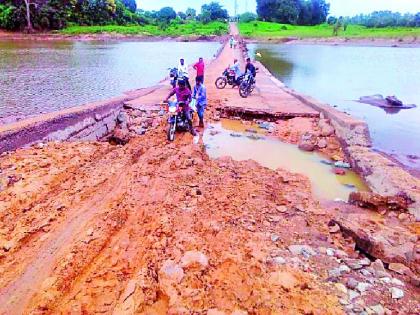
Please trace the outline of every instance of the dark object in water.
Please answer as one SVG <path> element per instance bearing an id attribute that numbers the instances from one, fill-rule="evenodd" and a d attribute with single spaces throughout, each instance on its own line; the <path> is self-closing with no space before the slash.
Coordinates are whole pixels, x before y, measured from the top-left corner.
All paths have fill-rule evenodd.
<path id="1" fill-rule="evenodd" d="M 395 106 L 403 106 L 403 102 L 400 100 L 395 96 L 388 96 L 385 98 L 388 103 L 389 104 Z"/>
<path id="2" fill-rule="evenodd" d="M 403 109 L 407 109 L 416 108 L 417 106 L 413 104 L 405 104 L 394 96 L 389 96 L 386 98 L 379 94 L 377 95 L 359 97 L 361 98 L 357 102 L 368 104 L 385 109 L 385 110 L 390 109 L 397 109 L 395 110 Z"/>

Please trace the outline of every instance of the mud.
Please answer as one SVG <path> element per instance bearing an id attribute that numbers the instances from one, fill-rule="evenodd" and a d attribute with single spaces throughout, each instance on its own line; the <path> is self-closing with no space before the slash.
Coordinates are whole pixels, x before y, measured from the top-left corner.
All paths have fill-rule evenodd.
<path id="1" fill-rule="evenodd" d="M 227 157 L 211 159 L 205 150 L 204 143 L 194 144 L 190 134 L 178 134 L 175 143 L 166 142 L 165 118 L 141 106 L 156 106 L 169 90 L 161 89 L 127 103 L 125 109 L 129 119 L 119 118 L 119 129 L 129 132 L 126 145 L 116 145 L 105 142 L 49 142 L 2 154 L 0 160 L 0 314 L 351 314 L 416 314 L 420 312 L 418 301 L 418 227 L 413 216 L 388 213 L 386 218 L 376 212 L 355 207 L 342 202 L 319 202 L 313 194 L 307 177 L 281 169 L 266 168 L 253 161 L 235 161 Z M 207 113 L 207 122 L 220 121 L 219 106 L 242 101 L 236 91 L 218 91 L 211 84 L 238 51 L 225 48 L 207 74 L 210 104 Z M 320 122 L 315 117 L 279 122 L 272 133 L 292 143 L 303 136 L 292 132 L 296 124 L 307 127 L 309 132 L 316 132 Z M 386 248 L 389 254 L 401 243 L 404 253 L 412 246 L 411 256 L 399 255 L 392 267 L 374 260 L 385 257 L 382 251 L 368 248 Z M 268 108 L 275 106 L 257 92 L 243 103 Z M 373 246 L 361 247 L 356 236 L 367 229 Z M 147 123 L 144 135 L 137 134 L 134 129 Z M 270 84 L 268 80 L 261 82 L 263 89 Z M 302 110 L 306 111 L 305 106 L 295 101 Z"/>

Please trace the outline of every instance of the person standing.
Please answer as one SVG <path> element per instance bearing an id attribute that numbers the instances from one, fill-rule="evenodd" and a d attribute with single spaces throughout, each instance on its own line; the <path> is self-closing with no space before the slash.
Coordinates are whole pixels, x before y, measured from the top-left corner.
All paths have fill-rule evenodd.
<path id="1" fill-rule="evenodd" d="M 181 58 L 178 67 L 178 77 L 184 80 L 188 89 L 191 91 L 192 91 L 192 89 L 189 80 L 189 76 L 188 67 L 183 58 Z"/>
<path id="2" fill-rule="evenodd" d="M 198 77 L 196 79 L 196 84 L 194 88 L 193 97 L 196 101 L 197 112 L 199 119 L 199 127 L 204 128 L 204 113 L 207 106 L 207 96 L 206 89 L 203 83 L 202 78 Z"/>
<path id="3" fill-rule="evenodd" d="M 204 79 L 205 65 L 204 61 L 202 57 L 200 57 L 198 62 L 193 66 L 194 68 L 197 71 L 196 82 L 199 78 L 201 82 L 204 83 Z"/>

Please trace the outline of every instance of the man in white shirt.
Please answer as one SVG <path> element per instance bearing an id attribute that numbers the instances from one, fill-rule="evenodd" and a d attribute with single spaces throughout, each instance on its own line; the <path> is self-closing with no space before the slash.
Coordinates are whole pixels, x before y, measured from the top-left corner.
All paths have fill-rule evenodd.
<path id="1" fill-rule="evenodd" d="M 191 86 L 189 81 L 189 77 L 188 66 L 185 62 L 184 58 L 180 59 L 180 62 L 178 66 L 178 77 L 184 80 L 189 90 L 192 91 Z"/>

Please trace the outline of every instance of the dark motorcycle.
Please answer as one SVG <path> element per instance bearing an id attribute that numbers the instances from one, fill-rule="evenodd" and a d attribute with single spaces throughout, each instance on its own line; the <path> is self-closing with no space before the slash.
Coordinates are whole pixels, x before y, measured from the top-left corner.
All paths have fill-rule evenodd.
<path id="1" fill-rule="evenodd" d="M 239 87 L 239 93 L 241 97 L 246 98 L 252 93 L 255 88 L 256 84 L 256 81 L 254 76 L 249 72 L 248 71 L 245 75 L 245 76 Z"/>
<path id="2" fill-rule="evenodd" d="M 169 71 L 169 76 L 171 80 L 170 81 L 171 86 L 174 88 L 176 87 L 178 79 L 178 72 L 177 68 L 170 68 L 168 69 Z"/>
<path id="3" fill-rule="evenodd" d="M 218 89 L 224 89 L 228 84 L 233 87 L 238 86 L 240 85 L 244 76 L 242 75 L 237 78 L 237 80 L 235 80 L 235 72 L 228 68 L 223 72 L 222 76 L 216 79 L 215 84 Z"/>
<path id="4" fill-rule="evenodd" d="M 190 126 L 188 121 L 184 113 L 183 108 L 186 104 L 182 102 L 168 102 L 168 112 L 169 116 L 168 121 L 167 139 L 170 141 L 174 141 L 176 132 L 179 131 L 187 132 L 190 131 Z M 193 118 L 194 111 L 195 110 L 191 109 L 191 118 Z"/>

